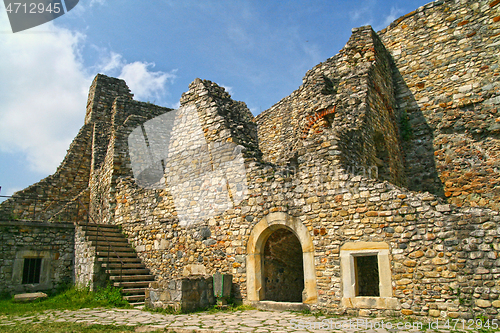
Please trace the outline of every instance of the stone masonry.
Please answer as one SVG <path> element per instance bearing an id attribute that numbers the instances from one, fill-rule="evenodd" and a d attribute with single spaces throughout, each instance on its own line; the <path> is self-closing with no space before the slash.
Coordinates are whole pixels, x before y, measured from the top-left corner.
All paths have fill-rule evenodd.
<path id="1" fill-rule="evenodd" d="M 90 90 L 85 123 L 56 174 L 18 193 L 0 206 L 4 219 L 36 213 L 45 220 L 81 219 L 86 208 L 96 223 L 119 225 L 145 266 L 155 275 L 146 302 L 155 306 L 170 306 L 176 301 L 192 304 L 198 296 L 210 304 L 205 288 L 211 289 L 210 275 L 220 273 L 233 275 L 233 300 L 258 305 L 265 301 L 302 303 L 311 309 L 340 314 L 448 317 L 469 319 L 479 315 L 500 320 L 499 167 L 499 90 L 500 0 L 471 2 L 454 0 L 433 2 L 404 16 L 377 34 L 368 26 L 353 29 L 347 45 L 337 54 L 307 72 L 300 87 L 289 96 L 254 118 L 244 103 L 233 101 L 228 93 L 212 81 L 195 79 L 181 99 L 181 107 L 177 111 L 134 100 L 124 81 L 97 74 Z M 93 263 L 91 248 L 75 254 L 82 265 Z M 34 208 L 33 196 L 47 198 L 46 202 Z M 361 279 L 358 274 L 368 274 L 371 279 Z M 91 268 L 79 267 L 88 276 Z M 90 283 L 79 277 L 80 284 Z"/>

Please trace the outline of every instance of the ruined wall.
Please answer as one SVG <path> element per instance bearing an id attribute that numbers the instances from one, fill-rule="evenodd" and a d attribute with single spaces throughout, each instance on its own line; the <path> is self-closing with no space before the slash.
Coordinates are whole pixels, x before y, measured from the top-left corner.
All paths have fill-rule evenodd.
<path id="1" fill-rule="evenodd" d="M 337 55 L 318 65 L 307 73 L 300 88 L 256 118 L 259 128 L 259 147 L 263 151 L 265 160 L 280 165 L 296 165 L 296 161 L 292 161 L 304 144 L 308 135 L 321 132 L 324 127 L 334 127 L 336 132 L 338 151 L 336 155 L 340 168 L 354 172 L 370 173 L 372 177 L 378 177 L 382 180 L 388 180 L 396 184 L 404 184 L 405 179 L 401 152 L 399 131 L 396 125 L 395 102 L 392 76 L 391 59 L 378 37 L 369 26 L 353 29 L 353 34 L 346 45 Z M 379 168 L 380 174 L 376 175 Z"/>
<path id="2" fill-rule="evenodd" d="M 500 6 L 498 1 L 437 1 L 424 6 L 402 17 L 380 32 L 381 39 L 394 58 L 398 70 L 395 74 L 398 85 L 398 112 L 404 114 L 401 124 L 405 139 L 404 148 L 409 189 L 427 191 L 443 195 L 451 202 L 459 206 L 485 206 L 498 210 L 500 197 L 499 175 L 499 139 L 500 127 L 498 111 L 500 82 L 498 47 L 500 39 Z"/>
<path id="3" fill-rule="evenodd" d="M 74 254 L 74 225 L 65 223 L 55 223 L 20 221 L 0 221 L 0 293 L 14 294 L 27 292 L 46 291 L 52 292 L 73 282 Z M 24 258 L 42 258 L 39 283 L 23 283 Z"/>
<path id="4" fill-rule="evenodd" d="M 112 113 L 110 111 L 114 99 L 118 96 L 132 97 L 124 81 L 102 75 L 97 75 L 90 88 L 85 119 L 85 123 L 71 144 L 63 161 L 54 174 L 23 190 L 15 193 L 13 197 L 0 204 L 0 215 L 6 219 L 13 219 L 48 220 L 52 219 L 68 221 L 80 220 L 85 218 L 87 208 L 80 207 L 75 199 L 79 198 L 83 205 L 89 205 L 89 193 L 83 193 L 90 185 L 95 188 L 96 184 L 91 182 L 92 176 L 101 165 L 109 139 L 110 126 Z M 93 190 L 90 194 L 93 203 L 99 201 L 95 193 L 98 192 Z"/>

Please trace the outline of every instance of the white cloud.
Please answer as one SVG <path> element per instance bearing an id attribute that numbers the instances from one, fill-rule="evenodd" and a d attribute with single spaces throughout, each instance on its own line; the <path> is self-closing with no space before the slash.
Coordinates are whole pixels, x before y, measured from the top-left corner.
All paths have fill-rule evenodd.
<path id="1" fill-rule="evenodd" d="M 0 12 L 0 31 L 4 31 L 0 45 L 0 72 L 2 76 L 0 83 L 0 151 L 18 154 L 25 157 L 31 170 L 46 174 L 53 173 L 64 157 L 70 143 L 83 123 L 88 90 L 96 72 L 114 72 L 126 80 L 138 100 L 159 99 L 166 93 L 166 83 L 175 79 L 175 71 L 168 73 L 151 71 L 154 64 L 142 62 L 127 63 L 120 54 L 108 51 L 101 64 L 86 69 L 79 52 L 85 45 L 85 35 L 77 32 L 58 27 L 51 22 L 16 34 L 11 34 L 8 18 L 5 12 Z"/>
<path id="2" fill-rule="evenodd" d="M 2 34 L 2 43 L 0 43 L 0 71 L 2 75 L 0 82 L 0 150 L 8 152 L 23 152 L 28 160 L 30 169 L 43 173 L 51 173 L 62 160 L 69 145 L 83 121 L 86 102 L 86 92 L 92 80 L 85 72 L 79 54 L 79 49 L 84 41 L 84 35 L 56 27 L 50 22 L 40 26 L 17 34 L 8 33 Z M 10 27 L 6 13 L 0 13 L 0 31 L 9 31 Z"/>
<path id="3" fill-rule="evenodd" d="M 159 71 L 155 72 L 149 70 L 150 67 L 155 67 L 154 63 L 138 62 L 133 62 L 123 66 L 119 77 L 125 80 L 134 95 L 135 99 L 143 101 L 147 101 L 153 99 L 160 99 L 162 95 L 166 93 L 166 85 L 169 81 L 173 82 L 176 77 L 175 73 L 176 69 L 168 73 Z"/>
<path id="4" fill-rule="evenodd" d="M 102 57 L 101 62 L 97 67 L 99 70 L 105 73 L 109 73 L 114 71 L 116 70 L 120 70 L 125 64 L 122 56 L 120 54 L 111 51 L 111 52 L 107 53 Z"/>
<path id="5" fill-rule="evenodd" d="M 91 7 L 95 5 L 104 5 L 105 1 L 106 0 L 90 0 L 89 7 Z"/>
<path id="6" fill-rule="evenodd" d="M 376 0 L 364 0 L 364 1 L 357 3 L 356 9 L 349 12 L 349 19 L 359 25 L 359 22 L 365 22 L 360 25 L 367 25 L 371 24 L 372 20 L 372 14 L 376 6 Z"/>

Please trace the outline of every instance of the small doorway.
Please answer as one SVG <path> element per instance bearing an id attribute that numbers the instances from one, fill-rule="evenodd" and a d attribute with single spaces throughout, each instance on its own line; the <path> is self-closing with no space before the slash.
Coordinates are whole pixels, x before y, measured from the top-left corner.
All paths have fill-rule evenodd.
<path id="1" fill-rule="evenodd" d="M 369 296 L 378 297 L 380 296 L 379 285 L 379 276 L 378 259 L 377 255 L 368 255 L 364 256 L 354 256 L 354 262 L 356 275 L 355 279 L 356 283 L 356 296 Z"/>
<path id="2" fill-rule="evenodd" d="M 301 243 L 292 231 L 286 228 L 279 228 L 270 235 L 265 243 L 264 250 L 264 300 L 283 302 L 302 302 L 302 294 L 304 287 L 304 279 L 303 256 Z"/>

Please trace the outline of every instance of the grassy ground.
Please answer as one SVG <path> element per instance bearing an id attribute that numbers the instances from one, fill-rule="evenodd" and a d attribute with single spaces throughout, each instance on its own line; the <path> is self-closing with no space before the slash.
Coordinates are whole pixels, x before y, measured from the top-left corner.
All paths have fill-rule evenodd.
<path id="1" fill-rule="evenodd" d="M 243 305 L 229 304 L 229 305 L 222 307 L 215 305 L 205 308 L 201 308 L 195 311 L 185 312 L 171 308 L 156 308 L 154 309 L 146 307 L 145 306 L 144 310 L 154 313 L 165 314 L 171 314 L 175 315 L 186 314 L 201 312 L 207 312 L 208 314 L 212 314 L 222 312 L 233 312 L 240 311 L 255 310 L 255 308 L 251 306 L 247 305 Z"/>
<path id="2" fill-rule="evenodd" d="M 107 325 L 87 325 L 79 323 L 45 323 L 41 324 L 18 324 L 14 326 L 3 326 L 0 328 L 1 332 L 10 333 L 77 333 L 116 333 L 135 332 L 136 327 Z"/>
<path id="3" fill-rule="evenodd" d="M 0 322 L 16 316 L 24 316 L 35 315 L 46 310 L 76 310 L 84 308 L 95 308 L 100 307 L 109 308 L 113 307 L 128 308 L 131 306 L 123 300 L 120 290 L 110 286 L 91 293 L 88 289 L 78 289 L 74 287 L 64 290 L 46 299 L 28 303 L 15 303 L 11 297 L 0 299 Z M 27 324 L 19 323 L 13 326 L 0 326 L 0 332 L 13 333 L 43 333 L 47 332 L 56 333 L 71 333 L 75 332 L 92 333 L 104 332 L 105 333 L 134 332 L 136 327 L 107 325 L 89 325 L 82 323 L 69 323 L 71 322 L 58 323 L 44 322 L 46 323 L 36 324 L 31 323 Z"/>
<path id="4" fill-rule="evenodd" d="M 88 289 L 78 289 L 74 287 L 65 290 L 53 296 L 43 300 L 39 300 L 29 303 L 16 303 L 10 298 L 5 298 L 0 300 L 0 315 L 13 316 L 24 315 L 32 313 L 41 312 L 47 310 L 75 310 L 83 308 L 110 307 L 120 307 L 125 308 L 130 306 L 122 297 L 119 289 L 109 286 L 91 293 Z"/>

